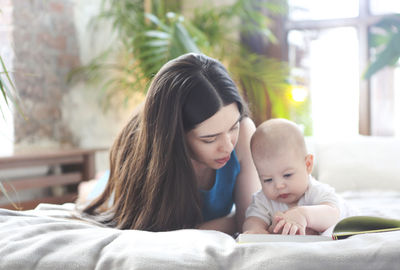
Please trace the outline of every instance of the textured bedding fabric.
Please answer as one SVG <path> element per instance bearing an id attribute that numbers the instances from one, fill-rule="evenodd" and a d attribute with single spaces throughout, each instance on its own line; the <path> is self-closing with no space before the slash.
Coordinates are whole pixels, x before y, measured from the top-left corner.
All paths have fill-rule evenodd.
<path id="1" fill-rule="evenodd" d="M 65 270 L 72 269 L 116 269 L 120 270 L 131 269 L 288 269 L 399 269 L 400 231 L 354 236 L 345 240 L 321 242 L 295 243 L 291 242 L 238 244 L 231 236 L 215 231 L 183 230 L 156 233 L 132 230 L 120 230 L 107 228 L 73 217 L 72 213 L 73 203 L 63 205 L 42 205 L 36 210 L 18 212 L 0 209 L 0 269 L 12 270 L 33 269 Z M 385 207 L 382 203 L 390 205 L 391 216 L 400 217 L 400 192 L 392 193 L 376 193 L 377 200 L 365 193 L 346 194 L 345 198 L 356 205 L 361 205 L 365 208 L 363 214 L 374 213 L 381 214 Z M 373 212 L 379 208 L 381 212 Z"/>

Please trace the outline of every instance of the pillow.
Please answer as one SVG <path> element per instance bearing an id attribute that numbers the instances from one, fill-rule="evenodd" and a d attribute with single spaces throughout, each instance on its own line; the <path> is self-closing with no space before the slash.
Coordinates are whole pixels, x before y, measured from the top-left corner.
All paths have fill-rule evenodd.
<path id="1" fill-rule="evenodd" d="M 331 185 L 338 191 L 375 189 L 392 190 L 400 190 L 400 139 L 391 137 L 358 136 L 354 138 L 327 142 L 316 142 L 316 159 L 318 159 L 318 180 Z"/>

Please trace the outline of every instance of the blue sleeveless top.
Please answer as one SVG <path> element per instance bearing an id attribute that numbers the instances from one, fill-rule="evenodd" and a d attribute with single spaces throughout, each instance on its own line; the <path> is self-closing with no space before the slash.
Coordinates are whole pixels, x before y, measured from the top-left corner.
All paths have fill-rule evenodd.
<path id="1" fill-rule="evenodd" d="M 200 193 L 203 204 L 202 215 L 203 213 L 203 220 L 207 221 L 225 216 L 231 212 L 233 204 L 234 189 L 236 182 L 236 178 L 240 171 L 240 164 L 237 158 L 235 151 L 233 151 L 230 159 L 225 166 L 221 168 L 216 171 L 216 177 L 214 185 L 209 191 L 201 190 L 200 189 Z"/>
<path id="2" fill-rule="evenodd" d="M 216 171 L 216 178 L 213 187 L 209 190 L 200 190 L 200 194 L 203 204 L 202 208 L 203 220 L 207 221 L 228 215 L 232 209 L 233 203 L 233 194 L 237 176 L 240 171 L 240 164 L 237 158 L 235 151 L 233 151 L 230 159 L 225 166 L 217 170 Z M 108 181 L 110 172 L 107 170 L 97 182 L 95 186 L 88 196 L 88 200 L 92 200 L 102 193 Z"/>

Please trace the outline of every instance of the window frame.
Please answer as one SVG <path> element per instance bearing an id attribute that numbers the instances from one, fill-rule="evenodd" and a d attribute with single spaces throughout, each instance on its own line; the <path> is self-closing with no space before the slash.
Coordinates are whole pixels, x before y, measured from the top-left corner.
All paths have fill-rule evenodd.
<path id="1" fill-rule="evenodd" d="M 383 18 L 386 15 L 374 15 L 369 11 L 370 0 L 359 0 L 359 13 L 358 17 L 321 20 L 293 20 L 287 19 L 285 23 L 284 47 L 287 48 L 289 47 L 287 36 L 291 30 L 318 30 L 341 27 L 353 27 L 357 30 L 359 41 L 359 69 L 361 74 L 364 70 L 365 71 L 370 61 L 370 51 L 368 41 L 369 32 L 372 25 L 373 25 Z M 374 117 L 372 107 L 374 101 L 371 98 L 371 81 L 360 77 L 359 82 L 360 87 L 359 104 L 359 134 L 364 135 L 375 135 L 374 132 L 372 123 Z M 383 134 L 386 135 L 394 135 L 392 134 Z"/>

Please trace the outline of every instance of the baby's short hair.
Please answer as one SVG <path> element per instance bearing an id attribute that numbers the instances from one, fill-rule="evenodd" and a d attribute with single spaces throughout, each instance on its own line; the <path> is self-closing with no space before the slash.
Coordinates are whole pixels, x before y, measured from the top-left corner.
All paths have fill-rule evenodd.
<path id="1" fill-rule="evenodd" d="M 259 125 L 256 130 L 252 137 L 251 142 L 251 149 L 253 158 L 260 157 L 260 155 L 266 157 L 274 155 L 282 151 L 287 151 L 290 149 L 297 151 L 300 155 L 305 157 L 307 153 L 304 137 L 302 132 L 299 126 L 295 123 L 286 119 L 277 118 L 268 120 Z"/>

